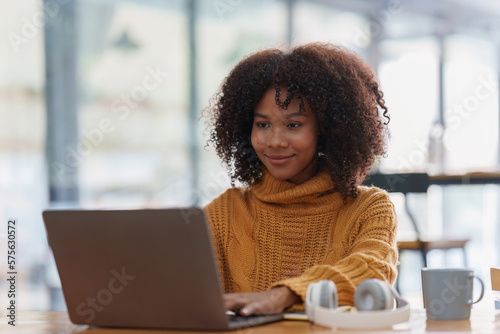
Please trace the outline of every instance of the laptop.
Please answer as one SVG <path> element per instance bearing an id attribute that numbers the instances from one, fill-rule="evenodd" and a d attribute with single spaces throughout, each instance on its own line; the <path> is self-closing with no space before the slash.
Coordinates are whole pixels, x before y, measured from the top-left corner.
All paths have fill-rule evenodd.
<path id="1" fill-rule="evenodd" d="M 211 330 L 229 330 L 282 320 L 283 314 L 276 315 L 241 317 L 232 317 L 226 314 L 221 286 L 204 212 L 197 208 L 180 209 L 108 210 L 52 210 L 42 212 L 49 244 L 53 252 L 70 318 L 73 323 L 104 327 Z"/>

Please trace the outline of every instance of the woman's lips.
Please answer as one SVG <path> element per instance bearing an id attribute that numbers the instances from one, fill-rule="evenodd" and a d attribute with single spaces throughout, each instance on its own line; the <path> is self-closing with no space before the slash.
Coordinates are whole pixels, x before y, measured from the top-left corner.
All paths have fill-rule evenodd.
<path id="1" fill-rule="evenodd" d="M 270 162 L 274 165 L 283 165 L 289 162 L 294 156 L 294 155 L 289 156 L 277 155 L 266 155 L 266 156 Z"/>

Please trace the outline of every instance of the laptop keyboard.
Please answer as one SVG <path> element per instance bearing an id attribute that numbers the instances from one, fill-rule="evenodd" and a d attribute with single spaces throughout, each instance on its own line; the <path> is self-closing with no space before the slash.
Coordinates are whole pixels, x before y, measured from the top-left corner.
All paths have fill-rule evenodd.
<path id="1" fill-rule="evenodd" d="M 232 315 L 229 316 L 229 324 L 231 328 L 238 328 L 254 326 L 260 325 L 272 322 L 283 320 L 283 314 L 278 314 L 276 315 L 252 315 L 248 316 Z"/>

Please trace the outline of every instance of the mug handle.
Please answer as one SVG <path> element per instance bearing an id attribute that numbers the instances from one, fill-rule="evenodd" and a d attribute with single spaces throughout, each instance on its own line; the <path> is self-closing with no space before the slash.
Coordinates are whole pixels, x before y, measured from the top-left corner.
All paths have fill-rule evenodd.
<path id="1" fill-rule="evenodd" d="M 474 304 L 478 302 L 483 298 L 484 294 L 484 283 L 481 278 L 473 274 L 469 274 L 471 275 L 469 276 L 471 279 L 476 278 L 479 282 L 481 286 L 481 291 L 480 295 L 477 300 L 473 302 L 472 299 L 468 301 L 468 303 L 466 304 L 470 305 Z"/>

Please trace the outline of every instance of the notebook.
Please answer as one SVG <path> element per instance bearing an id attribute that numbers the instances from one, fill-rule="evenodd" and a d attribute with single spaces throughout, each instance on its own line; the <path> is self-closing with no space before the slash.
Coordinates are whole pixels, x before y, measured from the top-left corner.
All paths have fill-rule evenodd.
<path id="1" fill-rule="evenodd" d="M 203 210 L 195 208 L 182 209 L 104 210 L 70 210 L 44 211 L 43 216 L 49 244 L 53 252 L 70 318 L 73 323 L 104 327 L 182 329 L 203 330 L 225 330 L 251 326 L 283 319 L 283 315 L 253 316 L 246 318 L 228 316 L 224 307 L 223 294 L 218 274 L 209 232 Z"/>

